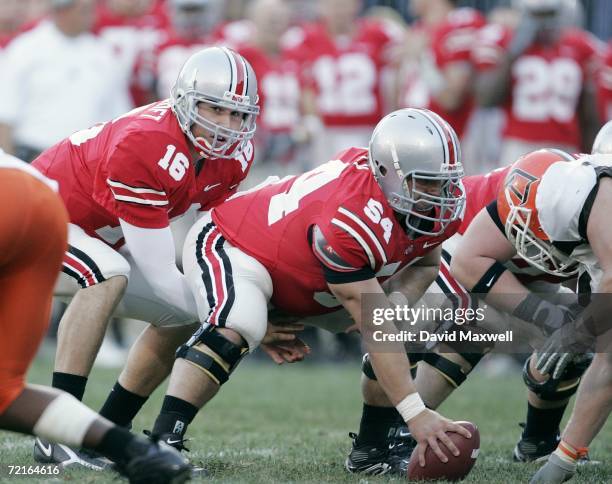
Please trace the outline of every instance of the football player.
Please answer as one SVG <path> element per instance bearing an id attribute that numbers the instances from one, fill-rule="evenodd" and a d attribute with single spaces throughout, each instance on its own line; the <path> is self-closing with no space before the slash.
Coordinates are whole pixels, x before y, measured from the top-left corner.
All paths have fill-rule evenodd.
<path id="1" fill-rule="evenodd" d="M 564 26 L 563 0 L 516 0 L 522 14 L 518 27 L 513 31 L 500 25 L 489 25 L 480 31 L 479 40 L 473 52 L 475 64 L 481 73 L 477 76 L 475 93 L 476 101 L 484 107 L 500 106 L 504 109 L 507 119 L 503 139 L 500 161 L 503 166 L 512 163 L 520 156 L 545 146 L 559 148 L 571 153 L 579 152 L 582 147 L 590 147 L 598 128 L 597 108 L 594 101 L 594 79 L 600 48 L 600 42 L 585 31 Z"/>
<path id="2" fill-rule="evenodd" d="M 367 396 L 359 433 L 356 437 L 353 450 L 347 461 L 349 471 L 378 473 L 385 472 L 404 473 L 412 446 L 400 417 L 389 409 L 383 419 L 383 410 L 384 404 L 376 405 L 374 381 L 376 377 L 366 354 L 363 364 L 362 386 Z M 506 166 L 485 175 L 472 176 L 464 179 L 467 200 L 465 213 L 458 233 L 444 243 L 439 275 L 426 293 L 443 293 L 456 300 L 466 309 L 478 303 L 461 283 L 462 277 L 456 278 L 451 272 L 451 262 L 455 272 L 463 270 L 458 264 L 462 263 L 465 273 L 473 274 L 473 262 L 466 250 L 484 243 L 495 246 L 493 238 L 499 231 L 478 231 L 477 241 L 470 238 L 462 242 L 463 235 L 479 213 L 495 201 L 511 168 Z M 534 377 L 538 374 L 532 364 L 525 367 L 524 378 L 529 390 L 528 412 L 524 432 L 514 451 L 514 459 L 522 461 L 542 459 L 554 449 L 558 441 L 558 427 L 569 397 L 576 391 L 579 380 L 572 378 L 565 382 L 558 380 L 543 386 L 541 380 Z M 465 345 L 458 346 L 449 342 L 435 347 L 435 354 L 409 355 L 413 364 L 421 358 L 415 380 L 417 389 L 429 408 L 436 408 L 462 383 L 490 347 L 476 347 L 474 352 L 467 352 Z M 562 282 L 571 282 L 576 275 L 553 274 L 530 265 L 519 254 L 501 262 L 507 270 L 506 280 L 515 280 L 524 287 L 521 291 L 526 295 L 528 289 L 541 293 L 565 293 Z M 490 302 L 486 321 L 492 329 L 497 330 L 518 324 L 516 319 L 512 314 L 517 305 L 502 307 L 503 311 L 493 311 Z M 593 153 L 612 154 L 612 121 L 600 130 L 593 147 Z M 556 324 L 572 316 L 556 306 L 540 300 L 541 306 L 534 305 L 533 310 L 548 311 L 548 326 Z M 530 155 L 540 159 L 574 159 L 569 155 L 557 150 L 545 150 Z M 588 364 L 588 360 L 577 362 L 566 373 L 579 376 Z M 495 287 L 502 293 L 512 293 L 517 286 L 507 288 L 501 280 Z M 515 316 L 532 319 L 530 311 L 518 310 Z M 354 463 L 353 455 L 362 456 L 361 465 Z M 538 336 L 530 327 L 521 326 L 522 330 Z M 496 244 L 507 244 L 502 237 Z M 563 388 L 564 392 L 557 392 L 555 388 Z M 490 273 L 485 282 L 491 280 Z"/>
<path id="3" fill-rule="evenodd" d="M 246 353 L 257 348 L 266 330 L 269 302 L 277 312 L 300 317 L 334 314 L 343 307 L 349 315 L 335 322 L 341 331 L 354 322 L 364 335 L 373 327 L 362 315 L 361 304 L 368 292 L 386 299 L 385 290 L 392 291 L 410 282 L 413 291 L 422 292 L 436 276 L 440 253 L 438 246 L 457 230 L 464 201 L 459 144 L 453 129 L 441 118 L 428 110 L 406 109 L 390 113 L 375 127 L 368 149 L 350 148 L 329 162 L 299 176 L 291 176 L 232 197 L 194 225 L 187 238 L 183 258 L 185 271 L 196 300 L 202 326 L 179 350 L 162 408 L 153 428 L 153 435 L 181 448 L 187 427 L 198 412 L 219 390 Z M 419 460 L 424 465 L 424 451 L 429 445 L 443 462 L 448 460 L 439 443 L 457 456 L 458 451 L 445 432 L 458 432 L 467 437 L 469 432 L 424 406 L 410 377 L 410 365 L 401 344 L 390 343 L 384 352 L 374 351 L 370 357 L 392 409 L 400 414 L 417 440 Z M 330 329 L 331 319 L 327 315 L 315 324 Z M 375 344 L 371 337 L 364 336 L 366 348 Z"/>
<path id="4" fill-rule="evenodd" d="M 259 81 L 261 111 L 255 141 L 258 155 L 265 163 L 274 162 L 290 163 L 296 156 L 297 132 L 301 126 L 299 68 L 298 63 L 288 55 L 284 48 L 283 37 L 289 25 L 291 12 L 288 3 L 284 0 L 258 0 L 250 4 L 248 12 L 253 28 L 253 32 L 248 40 L 236 46 L 236 50 L 240 53 L 251 63 Z"/>
<path id="5" fill-rule="evenodd" d="M 605 423 L 612 410 L 612 359 L 609 351 L 605 353 L 596 353 L 592 363 L 585 373 L 579 388 L 573 412 L 556 449 L 549 457 L 546 463 L 534 476 L 530 482 L 534 484 L 558 484 L 568 480 L 575 474 L 577 461 L 588 454 L 588 447 Z M 600 131 L 595 141 L 593 149 L 593 153 L 607 154 L 612 153 L 612 122 L 608 122 Z"/>
<path id="6" fill-rule="evenodd" d="M 363 0 L 317 0 L 317 7 L 320 20 L 291 29 L 287 36 L 288 47 L 302 67 L 303 102 L 302 106 L 314 153 L 313 160 L 327 159 L 348 146 L 365 146 L 375 125 L 384 113 L 385 99 L 381 79 L 389 60 L 389 48 L 401 39 L 402 30 L 393 28 L 391 23 L 367 18 L 359 18 Z"/>
<path id="7" fill-rule="evenodd" d="M 579 387 L 573 412 L 556 449 L 548 458 L 547 462 L 533 477 L 529 484 L 559 484 L 570 479 L 576 471 L 576 465 L 580 458 L 588 455 L 588 447 L 606 422 L 612 410 L 612 354 L 608 353 L 596 353 L 590 367 L 586 371 Z"/>
<path id="8" fill-rule="evenodd" d="M 185 279 L 175 263 L 175 246 L 170 224 L 195 204 L 206 211 L 235 191 L 248 172 L 253 156 L 251 140 L 255 131 L 255 119 L 259 111 L 257 104 L 257 81 L 251 66 L 238 54 L 226 48 L 216 47 L 203 50 L 191 56 L 180 72 L 169 99 L 140 108 L 112 121 L 78 132 L 43 153 L 32 164 L 47 176 L 60 182 L 60 194 L 70 214 L 68 246 L 55 295 L 74 296 L 60 323 L 53 386 L 81 399 L 109 318 L 125 291 L 131 268 L 137 273 L 135 294 L 140 297 L 143 320 L 164 325 L 163 316 L 150 313 L 169 307 L 183 316 L 185 322 L 194 322 L 195 302 Z M 147 332 L 157 342 L 165 336 L 151 327 Z M 39 441 L 34 455 L 39 455 L 43 444 Z"/>
<path id="9" fill-rule="evenodd" d="M 430 109 L 439 114 L 450 123 L 460 137 L 463 135 L 473 107 L 471 88 L 473 84 L 474 70 L 471 60 L 471 52 L 477 32 L 485 23 L 483 16 L 476 10 L 469 8 L 455 8 L 457 2 L 452 0 L 410 0 L 410 11 L 419 20 L 408 33 L 405 43 L 405 55 L 399 72 L 399 101 L 401 106 L 424 107 Z"/>
<path id="10" fill-rule="evenodd" d="M 388 473 L 405 474 L 413 444 L 403 423 L 381 393 L 375 373 L 366 353 L 363 361 L 362 387 L 364 394 L 364 404 L 359 431 L 354 437 L 353 448 L 346 462 L 347 471 L 375 474 Z M 466 233 L 480 211 L 494 201 L 509 170 L 506 166 L 485 175 L 470 176 L 464 179 L 467 200 L 463 220 L 456 234 L 443 244 L 439 272 L 435 281 L 427 290 L 427 294 L 444 294 L 465 309 L 477 307 L 479 301 L 472 297 L 461 280 L 451 275 L 451 264 L 456 266 L 455 257 L 462 246 Z M 470 372 L 491 347 L 486 345 L 476 345 L 468 351 L 465 343 L 446 342 L 435 347 L 434 351 L 417 355 L 410 353 L 409 357 L 416 373 L 415 384 L 427 407 L 435 409 L 458 387 L 465 381 Z M 573 276 L 555 276 L 534 268 L 517 256 L 504 262 L 504 266 L 521 283 L 542 291 L 554 293 L 562 290 L 559 283 L 573 278 Z M 562 413 L 557 411 L 553 414 L 544 409 L 539 413 L 532 409 L 527 419 L 528 437 L 532 432 L 548 434 L 547 428 L 551 426 L 557 429 Z M 513 307 L 505 308 L 506 312 L 496 311 L 490 307 L 486 312 L 488 328 L 495 330 L 508 327 Z M 522 460 L 529 460 L 549 454 L 557 441 L 548 442 L 548 448 L 543 450 L 542 445 L 534 447 L 531 438 L 517 449 L 534 449 L 528 456 L 525 450 L 516 455 Z M 545 307 L 550 309 L 550 325 L 558 319 L 562 320 L 565 315 L 551 304 Z M 571 156 L 560 151 L 550 150 L 539 154 L 557 159 Z M 570 382 L 569 395 L 575 391 L 578 382 Z M 489 234 L 480 234 L 480 240 L 490 240 Z M 547 419 L 554 421 L 548 426 L 542 424 Z M 459 326 L 444 329 L 461 331 Z M 469 239 L 468 246 L 475 243 Z M 563 407 L 567 403 L 564 395 Z M 531 328 L 524 328 L 532 334 Z"/>
<path id="11" fill-rule="evenodd" d="M 167 97 L 183 64 L 191 55 L 208 46 L 214 45 L 217 39 L 213 32 L 214 25 L 221 16 L 222 1 L 217 0 L 170 0 L 167 4 L 170 25 L 166 32 L 166 38 L 154 49 L 151 68 L 153 78 L 155 99 L 163 99 Z M 146 59 L 142 59 L 147 70 Z"/>
<path id="12" fill-rule="evenodd" d="M 54 286 L 66 248 L 68 215 L 56 192 L 57 184 L 43 176 L 29 165 L 0 151 L 0 200 L 2 208 L 0 219 L 0 256 L 2 300 L 0 306 L 0 429 L 29 434 L 78 447 L 84 446 L 105 455 L 117 464 L 117 469 L 133 482 L 182 482 L 188 479 L 190 469 L 186 462 L 174 449 L 158 445 L 138 437 L 104 419 L 67 393 L 42 386 L 25 384 L 25 375 L 46 332 Z M 68 460 L 77 460 L 84 464 L 88 464 L 64 445 L 56 444 L 66 455 Z M 51 446 L 41 449 L 47 455 L 51 455 Z"/>

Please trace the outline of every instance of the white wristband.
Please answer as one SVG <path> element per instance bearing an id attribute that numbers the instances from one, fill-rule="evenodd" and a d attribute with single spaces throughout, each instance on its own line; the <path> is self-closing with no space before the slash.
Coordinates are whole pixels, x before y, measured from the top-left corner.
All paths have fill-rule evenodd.
<path id="1" fill-rule="evenodd" d="M 416 392 L 407 396 L 400 402 L 396 406 L 396 408 L 404 420 L 406 422 L 407 422 L 419 414 L 424 410 L 427 410 L 419 394 Z"/>

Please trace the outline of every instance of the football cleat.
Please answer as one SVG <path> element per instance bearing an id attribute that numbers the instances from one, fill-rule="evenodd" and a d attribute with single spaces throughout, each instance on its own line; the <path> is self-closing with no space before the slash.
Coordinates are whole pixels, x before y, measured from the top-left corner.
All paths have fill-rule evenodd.
<path id="1" fill-rule="evenodd" d="M 137 436 L 127 445 L 126 452 L 128 457 L 125 463 L 115 466 L 118 472 L 128 478 L 129 482 L 133 484 L 179 484 L 188 480 L 191 476 L 191 467 L 186 459 L 174 448 L 162 442 L 154 442 Z"/>
<path id="2" fill-rule="evenodd" d="M 557 433 L 545 439 L 538 437 L 524 437 L 524 433 L 514 448 L 513 456 L 513 460 L 517 462 L 544 462 L 548 457 L 556 448 L 560 440 L 560 435 Z M 520 426 L 524 428 L 525 424 L 521 422 Z"/>
<path id="3" fill-rule="evenodd" d="M 78 451 L 62 444 L 53 443 L 40 438 L 36 438 L 33 452 L 35 461 L 40 463 L 49 464 L 56 464 L 64 468 L 69 467 L 75 467 L 79 466 L 98 471 L 111 468 L 113 464 L 110 460 L 98 455 L 80 450 Z"/>
<path id="4" fill-rule="evenodd" d="M 185 439 L 181 434 L 175 433 L 169 433 L 153 436 L 150 430 L 144 430 L 143 433 L 153 442 L 162 442 L 180 452 L 191 452 L 184 444 L 190 439 Z M 192 463 L 189 463 L 191 471 L 191 475 L 195 477 L 203 477 L 208 475 L 208 471 L 203 467 Z"/>
<path id="5" fill-rule="evenodd" d="M 349 473 L 361 473 L 369 475 L 381 475 L 388 474 L 405 475 L 406 473 L 411 454 L 416 445 L 415 441 L 410 434 L 406 425 L 401 425 L 390 429 L 388 438 L 384 445 L 379 447 L 365 443 L 360 445 L 357 441 L 357 435 L 353 433 L 348 434 L 353 440 L 352 448 L 350 453 L 345 462 L 345 467 Z"/>

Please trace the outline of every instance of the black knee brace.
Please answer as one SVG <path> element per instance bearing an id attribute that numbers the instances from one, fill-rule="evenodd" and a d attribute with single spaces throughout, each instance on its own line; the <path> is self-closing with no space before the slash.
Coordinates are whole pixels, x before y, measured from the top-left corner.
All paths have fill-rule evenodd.
<path id="1" fill-rule="evenodd" d="M 377 379 L 370 361 L 368 353 L 365 353 L 362 359 L 362 373 L 368 378 L 376 381 Z M 410 365 L 410 369 L 412 378 L 416 378 L 416 371 L 418 362 L 422 359 L 420 354 L 408 354 Z"/>
<path id="2" fill-rule="evenodd" d="M 248 351 L 248 346 L 235 344 L 218 332 L 216 327 L 209 325 L 205 325 L 197 331 L 191 339 L 177 350 L 176 357 L 184 359 L 194 364 L 204 371 L 212 380 L 221 385 L 227 381 L 230 375 L 240 361 Z M 205 346 L 196 347 L 197 343 L 201 343 Z"/>
<path id="3" fill-rule="evenodd" d="M 542 400 L 553 401 L 559 401 L 569 398 L 574 395 L 578 387 L 581 377 L 590 364 L 593 358 L 593 354 L 586 354 L 583 360 L 576 362 L 572 362 L 567 365 L 562 376 L 558 379 L 549 378 L 545 381 L 539 382 L 533 378 L 529 369 L 530 362 L 533 355 L 526 359 L 523 369 L 523 380 L 527 387 Z M 561 386 L 561 382 L 577 379 L 577 381 Z"/>
<path id="4" fill-rule="evenodd" d="M 453 387 L 457 388 L 464 382 L 471 371 L 484 355 L 475 353 L 457 353 L 471 365 L 471 368 L 468 372 L 464 371 L 460 365 L 448 359 L 443 355 L 435 353 L 426 353 L 423 357 L 423 361 L 430 365 L 440 373 Z"/>

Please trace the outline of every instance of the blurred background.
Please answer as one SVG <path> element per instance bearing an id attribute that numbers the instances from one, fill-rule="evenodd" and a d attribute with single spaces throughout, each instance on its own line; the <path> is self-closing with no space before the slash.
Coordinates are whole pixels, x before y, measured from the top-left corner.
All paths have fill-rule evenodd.
<path id="1" fill-rule="evenodd" d="M 134 107 L 166 98 L 181 66 L 193 51 L 219 43 L 236 49 L 251 62 L 258 78 L 261 111 L 256 136 L 256 163 L 247 182 L 251 187 L 269 175 L 296 174 L 326 161 L 340 150 L 353 146 L 366 146 L 373 127 L 385 113 L 403 107 L 425 107 L 440 113 L 455 129 L 462 140 L 463 162 L 468 174 L 483 173 L 512 162 L 521 154 L 542 147 L 556 147 L 573 152 L 589 152 L 596 132 L 612 113 L 612 2 L 603 0 L 85 0 L 0 0 L 0 148 L 27 161 L 73 132 L 124 113 Z M 126 346 L 139 325 L 116 323 L 99 357 L 109 364 L 122 364 Z M 322 358 L 340 359 L 361 354 L 353 338 L 311 333 L 311 343 L 319 343 Z"/>

